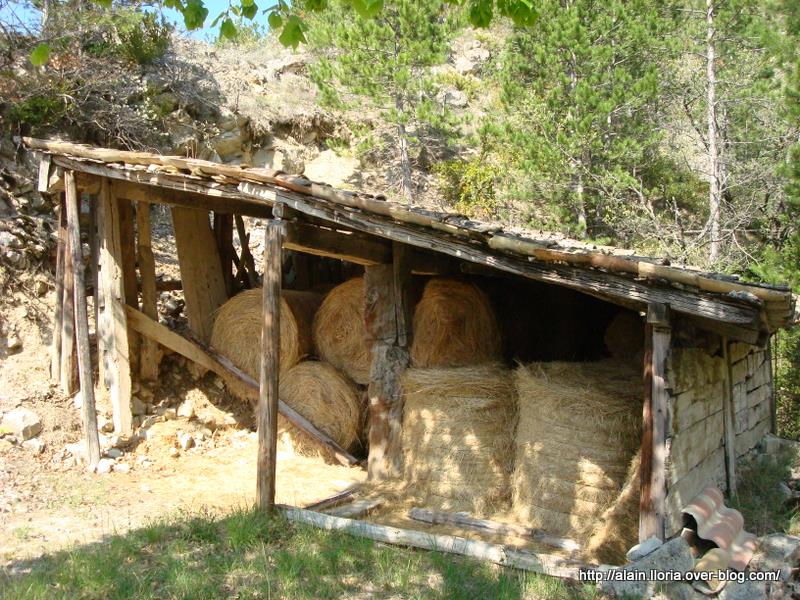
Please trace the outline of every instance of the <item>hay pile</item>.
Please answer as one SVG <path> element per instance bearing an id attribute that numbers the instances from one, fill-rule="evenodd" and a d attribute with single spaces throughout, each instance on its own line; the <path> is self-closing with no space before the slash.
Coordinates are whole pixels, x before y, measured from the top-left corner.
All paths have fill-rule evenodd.
<path id="1" fill-rule="evenodd" d="M 442 369 L 409 369 L 403 378 L 404 412 L 402 440 L 405 463 L 405 479 L 412 493 L 421 499 L 426 507 L 448 510 L 466 510 L 473 514 L 489 514 L 509 501 L 509 480 L 512 468 L 514 423 L 516 410 L 513 383 L 508 369 L 495 365 Z"/>
<path id="2" fill-rule="evenodd" d="M 336 287 L 327 294 L 316 315 L 313 326 L 313 339 L 320 357 L 349 376 L 353 380 L 360 384 L 368 384 L 371 360 L 370 349 L 365 329 L 364 314 L 365 302 L 364 281 L 361 276 L 350 280 Z"/>
<path id="3" fill-rule="evenodd" d="M 604 512 L 619 496 L 626 478 L 631 459 L 640 442 L 642 392 L 640 374 L 625 363 L 613 359 L 591 363 L 535 363 L 518 367 L 514 377 L 519 406 L 513 485 L 513 512 L 521 523 L 585 543 L 593 527 Z"/>
<path id="4" fill-rule="evenodd" d="M 279 383 L 279 397 L 342 447 L 348 451 L 352 450 L 358 445 L 362 424 L 363 405 L 357 388 L 352 382 L 330 365 L 324 362 L 312 361 L 303 361 L 281 375 Z M 294 452 L 304 455 L 327 455 L 317 444 L 283 418 L 279 417 L 278 427 L 281 439 L 290 445 Z"/>
<path id="5" fill-rule="evenodd" d="M 622 311 L 616 315 L 608 326 L 604 335 L 605 345 L 612 357 L 623 359 L 635 359 L 641 357 L 644 349 L 644 320 L 637 314 L 630 311 Z"/>
<path id="6" fill-rule="evenodd" d="M 236 295 L 220 307 L 216 313 L 210 342 L 212 347 L 228 358 L 248 375 L 258 380 L 261 360 L 262 298 L 261 289 L 251 289 Z M 315 293 L 284 290 L 282 293 L 280 323 L 280 354 L 279 361 L 281 374 L 295 365 L 304 357 L 313 353 L 311 329 L 314 315 L 321 303 L 321 296 Z"/>
<path id="7" fill-rule="evenodd" d="M 626 560 L 626 554 L 629 549 L 638 542 L 641 453 L 637 451 L 630 463 L 623 487 L 619 495 L 603 513 L 591 532 L 585 549 L 583 553 L 586 559 L 605 564 L 624 564 Z"/>
<path id="8" fill-rule="evenodd" d="M 498 321 L 489 299 L 475 284 L 458 280 L 443 278 L 434 278 L 427 283 L 421 299 L 415 309 L 413 321 L 413 339 L 410 358 L 415 367 L 458 367 L 493 362 L 501 359 L 501 337 Z"/>

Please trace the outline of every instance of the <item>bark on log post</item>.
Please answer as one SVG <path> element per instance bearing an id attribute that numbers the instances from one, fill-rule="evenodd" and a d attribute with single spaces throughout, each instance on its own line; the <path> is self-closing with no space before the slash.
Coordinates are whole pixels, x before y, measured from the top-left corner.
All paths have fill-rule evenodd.
<path id="1" fill-rule="evenodd" d="M 666 507 L 666 468 L 669 451 L 669 433 L 667 429 L 669 418 L 669 396 L 666 386 L 666 366 L 671 340 L 669 306 L 661 304 L 650 304 L 648 308 L 646 326 L 646 342 L 644 372 L 645 394 L 643 409 L 643 431 L 641 451 L 642 458 L 639 533 L 639 540 L 643 541 L 652 536 L 665 540 Z"/>
<path id="2" fill-rule="evenodd" d="M 213 215 L 213 226 L 214 236 L 218 247 L 227 294 L 230 298 L 234 295 L 233 260 L 235 253 L 233 246 L 233 216 L 229 214 L 224 214 L 216 212 Z"/>
<path id="3" fill-rule="evenodd" d="M 64 314 L 63 309 L 65 258 L 67 242 L 66 219 L 66 210 L 63 194 L 60 195 L 57 246 L 55 281 L 55 301 L 54 322 L 52 332 L 51 359 L 50 377 L 54 383 L 61 383 L 61 360 L 63 325 Z"/>
<path id="4" fill-rule="evenodd" d="M 105 380 L 111 400 L 115 432 L 119 435 L 127 436 L 132 433 L 131 397 L 132 393 L 129 335 L 125 310 L 125 287 L 123 269 L 122 239 L 120 234 L 119 205 L 114 195 L 112 185 L 108 179 L 102 179 L 98 200 L 98 235 L 100 242 L 100 258 L 99 287 L 101 303 L 100 319 L 98 329 L 98 354 L 104 365 Z"/>
<path id="5" fill-rule="evenodd" d="M 155 262 L 151 244 L 151 231 L 150 204 L 143 202 L 139 202 L 136 209 L 137 231 L 138 235 L 137 244 L 137 254 L 141 285 L 142 312 L 154 320 L 158 320 L 157 307 L 157 296 Z M 140 355 L 139 374 L 142 381 L 153 382 L 158 380 L 159 358 L 159 348 L 157 342 L 145 337 L 140 340 L 141 353 Z"/>
<path id="6" fill-rule="evenodd" d="M 139 310 L 138 280 L 136 272 L 136 254 L 137 248 L 136 244 L 135 217 L 132 200 L 115 193 L 115 200 L 118 205 L 118 213 L 120 237 L 121 241 L 122 260 L 121 264 L 124 283 L 125 303 L 129 306 Z M 129 351 L 129 357 L 132 373 L 138 373 L 139 366 L 140 341 L 137 334 L 130 331 L 128 335 Z"/>
<path id="7" fill-rule="evenodd" d="M 736 495 L 737 484 L 736 479 L 735 422 L 733 396 L 733 387 L 730 351 L 730 341 L 723 336 L 722 340 L 725 377 L 723 399 L 723 423 L 725 458 L 727 491 L 730 496 Z"/>
<path id="8" fill-rule="evenodd" d="M 274 507 L 276 468 L 279 370 L 280 335 L 280 304 L 282 269 L 281 242 L 282 234 L 280 221 L 269 220 L 265 229 L 263 295 L 260 383 L 259 401 L 257 409 L 258 444 L 257 481 L 257 497 L 259 506 L 270 511 Z"/>
<path id="9" fill-rule="evenodd" d="M 100 458 L 100 450 L 94 394 L 93 376 L 89 335 L 87 300 L 85 293 L 85 269 L 80 238 L 80 228 L 79 224 L 80 208 L 74 173 L 67 170 L 65 177 L 67 216 L 67 226 L 70 250 L 70 256 L 74 277 L 73 293 L 74 297 L 76 333 L 80 387 L 82 399 L 82 412 L 88 467 L 93 470 Z"/>
<path id="10" fill-rule="evenodd" d="M 405 246 L 395 243 L 393 247 L 393 263 L 365 268 L 365 317 L 367 334 L 372 342 L 372 359 L 368 391 L 370 419 L 368 477 L 372 480 L 383 480 L 401 476 L 403 469 L 402 444 L 401 440 L 403 408 L 401 386 L 402 376 L 409 362 L 410 329 L 409 300 L 410 277 L 409 254 Z"/>

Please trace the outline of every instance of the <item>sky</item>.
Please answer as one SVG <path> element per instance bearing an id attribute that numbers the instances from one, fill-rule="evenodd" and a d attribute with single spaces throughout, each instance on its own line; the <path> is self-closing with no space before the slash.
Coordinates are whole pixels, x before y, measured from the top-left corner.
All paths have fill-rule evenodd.
<path id="1" fill-rule="evenodd" d="M 0 21 L 14 26 L 23 25 L 34 31 L 40 20 L 40 13 L 29 2 L 17 0 L 0 0 Z M 229 5 L 229 0 L 203 0 L 209 11 L 209 15 L 204 28 L 189 32 L 190 36 L 199 39 L 213 39 L 217 37 L 218 29 L 209 26 L 219 13 L 227 9 Z M 175 24 L 178 31 L 185 31 L 182 15 L 175 10 L 157 7 L 151 10 L 161 11 L 167 19 Z M 266 16 L 259 13 L 254 21 L 266 26 Z"/>

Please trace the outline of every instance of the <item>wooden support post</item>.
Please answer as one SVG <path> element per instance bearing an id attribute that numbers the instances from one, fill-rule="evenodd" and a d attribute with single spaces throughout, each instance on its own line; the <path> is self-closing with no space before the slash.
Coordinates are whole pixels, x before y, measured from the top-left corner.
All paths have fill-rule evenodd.
<path id="1" fill-rule="evenodd" d="M 730 341 L 724 336 L 722 339 L 725 379 L 723 393 L 723 421 L 726 477 L 727 491 L 730 496 L 735 496 L 737 487 L 736 474 L 735 424 L 735 411 L 733 401 L 733 387 L 730 352 Z"/>
<path id="2" fill-rule="evenodd" d="M 61 358 L 64 315 L 63 310 L 64 306 L 63 299 L 64 295 L 65 263 L 65 256 L 67 248 L 66 209 L 62 193 L 58 211 L 59 224 L 58 229 L 55 280 L 55 301 L 54 322 L 52 331 L 51 364 L 50 372 L 52 381 L 56 383 L 61 383 Z"/>
<path id="3" fill-rule="evenodd" d="M 280 221 L 269 220 L 265 229 L 263 295 L 263 313 L 261 347 L 260 390 L 257 411 L 258 443 L 257 486 L 257 499 L 260 508 L 270 510 L 274 507 L 276 467 L 280 337 L 280 309 L 282 266 L 282 234 Z"/>
<path id="4" fill-rule="evenodd" d="M 776 364 L 776 355 L 773 344 L 773 336 L 770 336 L 767 343 L 766 352 L 766 358 L 769 368 L 769 379 L 768 384 L 769 388 L 770 420 L 770 431 L 773 435 L 777 435 L 777 410 L 774 383 Z"/>
<path id="5" fill-rule="evenodd" d="M 215 212 L 213 215 L 213 229 L 221 261 L 224 281 L 229 298 L 235 294 L 233 274 L 233 259 L 235 255 L 235 251 L 233 247 L 233 215 L 220 213 Z"/>
<path id="6" fill-rule="evenodd" d="M 249 235 L 246 231 L 245 225 L 242 216 L 237 214 L 235 217 L 235 221 L 241 248 L 241 253 L 240 264 L 247 276 L 247 283 L 251 289 L 258 286 L 257 276 L 254 259 L 249 248 Z"/>
<path id="7" fill-rule="evenodd" d="M 76 342 L 78 357 L 80 388 L 82 399 L 82 413 L 86 448 L 87 464 L 90 469 L 94 469 L 100 458 L 100 450 L 94 394 L 93 376 L 89 338 L 87 299 L 85 293 L 85 267 L 81 246 L 79 221 L 80 217 L 80 203 L 73 171 L 66 171 L 65 178 L 67 225 L 71 263 L 74 276 L 74 297 L 76 332 Z"/>
<path id="8" fill-rule="evenodd" d="M 155 262 L 151 244 L 151 233 L 150 204 L 143 202 L 139 202 L 136 209 L 137 229 L 137 255 L 141 288 L 142 312 L 152 319 L 157 320 L 157 296 Z M 140 342 L 141 350 L 139 368 L 139 374 L 142 381 L 154 382 L 158 379 L 159 359 L 159 350 L 156 342 L 148 338 L 142 338 Z"/>
<path id="9" fill-rule="evenodd" d="M 202 210 L 174 207 L 171 211 L 186 306 L 186 313 L 192 330 L 205 344 L 210 340 L 213 322 L 213 314 L 228 298 L 219 254 L 209 220 L 209 212 Z"/>
<path id="10" fill-rule="evenodd" d="M 365 317 L 367 333 L 372 342 L 372 359 L 368 391 L 370 418 L 368 476 L 371 480 L 382 480 L 401 476 L 403 468 L 401 439 L 402 415 L 403 409 L 401 387 L 402 376 L 409 362 L 410 328 L 410 303 L 409 298 L 410 278 L 409 253 L 407 248 L 401 244 L 395 243 L 392 250 L 393 259 L 392 264 L 365 267 Z"/>
<path id="11" fill-rule="evenodd" d="M 643 409 L 643 431 L 641 451 L 642 459 L 639 534 L 640 542 L 652 537 L 665 539 L 666 507 L 666 468 L 669 451 L 669 396 L 666 385 L 666 366 L 671 340 L 669 306 L 662 304 L 650 304 L 648 308 L 646 326 L 646 340 L 644 374 L 645 394 Z"/>
<path id="12" fill-rule="evenodd" d="M 104 365 L 104 372 L 111 399 L 115 433 L 126 436 L 132 433 L 131 397 L 132 391 L 129 336 L 125 308 L 125 279 L 123 273 L 123 252 L 118 209 L 120 205 L 114 196 L 112 185 L 108 179 L 102 179 L 98 201 L 98 235 L 100 242 L 100 256 L 99 287 L 101 304 L 100 319 L 98 326 L 98 354 Z"/>
<path id="13" fill-rule="evenodd" d="M 77 359 L 75 343 L 74 294 L 74 277 L 73 264 L 70 258 L 72 250 L 70 236 L 65 228 L 64 280 L 61 299 L 59 300 L 62 304 L 62 325 L 60 363 L 60 378 L 62 391 L 67 395 L 73 395 L 77 388 Z M 67 204 L 65 199 L 63 204 L 65 217 Z"/>
<path id="14" fill-rule="evenodd" d="M 119 227 L 122 253 L 122 273 L 124 281 L 125 303 L 130 306 L 139 310 L 138 283 L 136 272 L 136 255 L 137 251 L 135 225 L 135 215 L 132 201 L 115 193 L 118 210 Z M 128 335 L 129 351 L 129 359 L 132 373 L 138 373 L 139 352 L 140 345 L 138 336 L 130 331 Z"/>

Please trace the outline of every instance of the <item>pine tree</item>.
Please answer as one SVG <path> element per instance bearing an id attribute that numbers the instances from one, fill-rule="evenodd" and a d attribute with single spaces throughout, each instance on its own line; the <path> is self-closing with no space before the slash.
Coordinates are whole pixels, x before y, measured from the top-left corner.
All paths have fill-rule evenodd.
<path id="1" fill-rule="evenodd" d="M 543 0 L 539 6 L 539 19 L 535 27 L 518 30 L 513 36 L 506 55 L 503 73 L 503 100 L 507 113 L 503 134 L 521 170 L 535 185 L 526 192 L 535 192 L 551 208 L 564 210 L 561 218 L 569 223 L 573 232 L 583 237 L 614 236 L 614 221 L 623 218 L 627 205 L 645 193 L 642 175 L 658 141 L 653 119 L 659 91 L 659 73 L 654 54 L 659 34 L 664 24 L 658 13 L 656 3 L 646 0 L 597 2 L 593 0 Z"/>
<path id="2" fill-rule="evenodd" d="M 340 2 L 310 22 L 309 39 L 313 45 L 325 51 L 326 55 L 312 69 L 312 77 L 318 85 L 324 98 L 331 103 L 341 102 L 348 94 L 353 94 L 380 112 L 382 119 L 393 126 L 391 146 L 395 148 L 399 175 L 396 179 L 405 200 L 411 204 L 414 193 L 412 170 L 413 159 L 425 145 L 446 139 L 453 115 L 435 100 L 438 89 L 430 68 L 445 61 L 454 27 L 446 5 L 440 0 L 396 0 L 385 4 L 375 17 L 366 18 L 356 13 L 344 2 Z"/>

